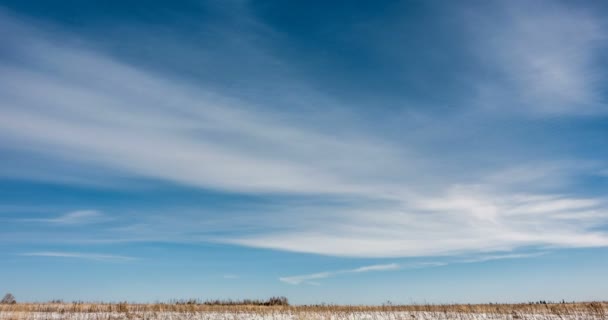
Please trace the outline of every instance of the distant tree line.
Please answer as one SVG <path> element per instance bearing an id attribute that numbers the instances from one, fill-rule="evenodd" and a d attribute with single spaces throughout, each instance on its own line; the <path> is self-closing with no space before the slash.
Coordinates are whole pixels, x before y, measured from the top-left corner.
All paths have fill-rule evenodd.
<path id="1" fill-rule="evenodd" d="M 266 300 L 254 299 L 249 299 L 237 300 L 227 299 L 223 300 L 219 299 L 209 300 L 192 299 L 180 300 L 172 300 L 168 303 L 178 305 L 201 305 L 224 306 L 252 305 L 259 306 L 290 306 L 287 298 L 283 296 L 278 297 L 272 297 Z M 16 304 L 17 302 L 13 294 L 8 293 L 0 300 L 0 304 Z M 48 302 L 58 304 L 63 303 L 63 300 L 55 299 Z M 73 304 L 82 304 L 85 302 L 79 301 L 74 301 Z M 125 305 L 128 303 L 119 303 Z"/>
<path id="2" fill-rule="evenodd" d="M 290 306 L 287 298 L 283 296 L 278 297 L 272 297 L 266 300 L 254 299 L 250 299 L 236 300 L 228 299 L 220 300 L 222 299 L 206 300 L 193 299 L 181 300 L 174 300 L 170 301 L 171 304 L 182 305 L 202 305 L 225 306 L 245 305 L 266 306 Z"/>

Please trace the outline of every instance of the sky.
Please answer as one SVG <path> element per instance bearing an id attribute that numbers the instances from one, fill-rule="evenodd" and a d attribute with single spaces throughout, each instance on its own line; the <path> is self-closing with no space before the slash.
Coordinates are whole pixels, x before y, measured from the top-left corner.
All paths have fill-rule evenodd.
<path id="1" fill-rule="evenodd" d="M 232 299 L 286 296 L 295 304 L 469 303 L 608 299 L 608 113 L 608 4 L 602 1 L 256 1 L 40 1 L 0 0 L 0 292 L 12 292 L 19 301 L 77 300 L 150 302 L 177 299 Z"/>

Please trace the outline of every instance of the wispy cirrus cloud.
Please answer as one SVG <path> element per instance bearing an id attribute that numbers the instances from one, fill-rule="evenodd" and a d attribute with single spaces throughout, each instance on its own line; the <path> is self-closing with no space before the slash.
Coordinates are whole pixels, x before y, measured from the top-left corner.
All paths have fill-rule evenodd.
<path id="1" fill-rule="evenodd" d="M 54 218 L 41 218 L 19 219 L 22 221 L 35 222 L 55 224 L 62 225 L 79 225 L 95 223 L 104 221 L 108 221 L 110 218 L 105 215 L 101 212 L 96 210 L 76 210 Z"/>
<path id="2" fill-rule="evenodd" d="M 3 16 L 0 22 L 6 44 L 0 64 L 0 148 L 44 160 L 44 168 L 63 183 L 90 181 L 89 177 L 136 177 L 225 192 L 273 197 L 274 204 L 208 220 L 195 218 L 202 213 L 195 208 L 136 216 L 131 226 L 93 230 L 69 237 L 73 241 L 152 241 L 193 242 L 212 241 L 252 247 L 337 256 L 362 257 L 396 257 L 465 254 L 516 249 L 523 247 L 591 247 L 608 245 L 608 233 L 600 227 L 608 220 L 605 199 L 567 188 L 570 179 L 585 170 L 564 166 L 551 166 L 557 158 L 571 155 L 538 152 L 539 146 L 508 135 L 485 139 L 499 134 L 493 128 L 500 111 L 485 119 L 475 112 L 454 118 L 435 112 L 424 113 L 423 120 L 405 119 L 397 124 L 398 137 L 383 134 L 390 121 L 359 122 L 341 112 L 346 107 L 319 90 L 310 89 L 298 77 L 262 77 L 251 82 L 295 90 L 298 94 L 290 98 L 300 106 L 309 104 L 314 112 L 293 111 L 288 104 L 267 106 L 268 99 L 239 99 L 186 78 L 179 78 L 127 62 L 67 40 L 72 36 Z M 522 106 L 539 113 L 551 112 L 575 114 L 595 111 L 594 74 L 588 74 L 600 26 L 594 17 L 557 9 L 551 12 L 516 12 L 490 27 L 501 29 L 499 38 L 486 40 L 480 50 L 501 73 L 501 78 L 492 82 L 486 102 Z M 48 219 L 44 222 L 69 225 L 94 220 L 96 213 L 83 211 Z M 253 47 L 257 58 L 270 68 L 259 74 L 278 73 L 283 60 Z M 32 179 L 30 167 L 15 161 L 1 167 L 12 178 Z M 577 34 L 564 41 L 551 30 L 555 28 Z M 62 180 L 64 171 L 69 171 L 81 179 Z M 370 105 L 351 106 L 356 112 L 369 109 Z M 305 200 L 290 202 L 285 195 Z M 469 136 L 460 135 L 465 130 L 475 131 Z M 571 46 L 562 52 L 560 44 Z M 534 150 L 532 158 L 524 152 Z M 493 155 L 502 150 L 504 157 Z M 325 272 L 314 277 L 328 277 Z"/>
<path id="3" fill-rule="evenodd" d="M 21 253 L 20 256 L 33 257 L 65 258 L 79 259 L 99 261 L 106 262 L 125 262 L 134 261 L 138 258 L 127 256 L 118 255 L 102 254 L 91 253 L 69 252 L 44 251 L 42 252 L 31 252 Z"/>
<path id="4" fill-rule="evenodd" d="M 348 274 L 369 272 L 373 272 L 388 271 L 397 270 L 401 268 L 401 266 L 395 263 L 389 264 L 384 264 L 365 266 L 353 269 L 333 271 L 329 271 L 310 274 L 285 277 L 278 278 L 281 281 L 290 284 L 297 285 L 303 283 L 315 285 L 319 284 L 313 281 L 316 280 L 332 277 L 339 275 Z"/>
<path id="5" fill-rule="evenodd" d="M 289 225 L 273 225 L 273 232 L 236 236 L 226 241 L 249 246 L 339 256 L 380 257 L 396 257 L 461 254 L 479 251 L 485 252 L 511 250 L 524 246 L 547 247 L 595 247 L 608 245 L 608 235 L 602 230 L 592 230 L 608 218 L 608 210 L 606 202 L 597 198 L 578 198 L 555 194 L 522 194 L 492 190 L 489 186 L 453 186 L 441 195 L 404 197 L 402 201 L 368 208 L 361 206 L 349 210 L 344 208 L 324 211 L 325 223 L 321 225 L 296 225 L 297 221 Z"/>
<path id="6" fill-rule="evenodd" d="M 463 259 L 455 259 L 453 258 L 440 261 L 431 261 L 407 263 L 395 263 L 372 265 L 352 269 L 333 271 L 327 271 L 309 274 L 284 277 L 279 278 L 280 281 L 292 285 L 306 284 L 315 285 L 321 285 L 315 280 L 330 278 L 342 275 L 371 272 L 394 271 L 408 269 L 416 269 L 445 266 L 451 264 L 476 263 L 497 260 L 530 258 L 542 256 L 549 252 L 517 253 L 484 255 Z"/>
<path id="7" fill-rule="evenodd" d="M 560 4 L 552 1 L 540 1 L 533 3 L 522 1 L 512 1 L 499 6 L 492 14 L 479 14 L 470 20 L 474 24 L 479 60 L 486 63 L 494 74 L 498 73 L 500 77 L 491 80 L 485 79 L 478 87 L 481 99 L 480 103 L 487 108 L 494 108 L 510 111 L 530 113 L 536 115 L 590 115 L 607 112 L 606 103 L 601 92 L 601 84 L 605 80 L 604 73 L 597 69 L 597 62 L 604 58 L 607 37 L 606 26 L 600 15 L 588 9 Z"/>
<path id="8" fill-rule="evenodd" d="M 0 120 L 0 131 L 11 148 L 41 154 L 60 163 L 65 160 L 94 167 L 114 174 L 121 173 L 166 180 L 194 186 L 241 192 L 326 193 L 362 193 L 366 188 L 353 181 L 374 171 L 377 165 L 396 166 L 398 161 L 396 148 L 367 136 L 361 136 L 354 132 L 342 137 L 327 134 L 300 119 L 288 120 L 278 118 L 273 111 L 197 88 L 186 82 L 172 81 L 81 48 L 59 48 L 47 39 L 54 38 L 25 28 L 9 18 L 3 22 L 4 27 L 20 35 L 6 39 L 14 44 L 12 55 L 21 55 L 26 62 L 18 65 L 0 64 L 2 89 L 1 94 L 3 116 Z M 18 42 L 20 37 L 29 38 L 28 42 Z M 20 146 L 15 140 L 28 141 Z M 342 159 L 349 159 L 349 165 L 344 165 Z M 44 52 L 44 58 L 34 52 Z M 123 114 L 129 109 L 129 117 Z"/>
<path id="9" fill-rule="evenodd" d="M 473 263 L 491 261 L 497 260 L 514 259 L 518 259 L 529 258 L 540 257 L 549 253 L 545 251 L 540 251 L 542 252 L 522 253 L 499 254 L 489 255 L 483 255 L 471 258 L 457 260 L 456 263 Z"/>

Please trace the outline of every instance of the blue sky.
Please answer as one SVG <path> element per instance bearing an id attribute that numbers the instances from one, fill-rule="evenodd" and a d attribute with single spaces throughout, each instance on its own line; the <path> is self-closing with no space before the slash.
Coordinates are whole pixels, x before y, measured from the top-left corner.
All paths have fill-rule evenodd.
<path id="1" fill-rule="evenodd" d="M 0 282 L 0 291 L 11 291 L 19 300 L 42 301 L 51 299 L 152 301 L 187 298 L 260 298 L 285 294 L 293 303 L 432 303 L 607 299 L 608 280 L 603 275 L 608 266 L 608 43 L 607 6 L 604 2 L 518 1 L 376 1 L 367 3 L 310 1 L 182 1 L 178 3 L 125 1 L 0 1 Z"/>

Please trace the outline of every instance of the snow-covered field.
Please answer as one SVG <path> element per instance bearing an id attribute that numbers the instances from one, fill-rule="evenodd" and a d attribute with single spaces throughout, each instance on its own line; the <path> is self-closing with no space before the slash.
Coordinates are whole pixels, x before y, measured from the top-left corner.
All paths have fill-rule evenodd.
<path id="1" fill-rule="evenodd" d="M 329 320 L 433 320 L 506 320 L 514 319 L 519 320 L 527 319 L 544 320 L 585 320 L 589 319 L 598 320 L 608 319 L 607 315 L 586 313 L 560 314 L 526 314 L 518 313 L 504 314 L 443 312 L 399 311 L 383 312 L 379 311 L 361 312 L 338 312 L 334 311 L 322 312 L 291 312 L 279 311 L 250 313 L 246 312 L 131 312 L 127 313 L 117 312 L 101 312 L 97 313 L 77 312 L 30 312 L 0 311 L 0 320 L 312 320 L 316 319 Z"/>

